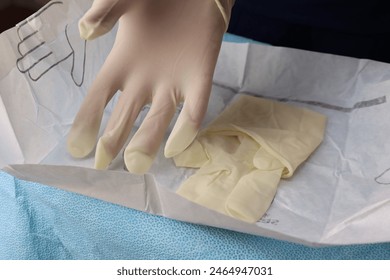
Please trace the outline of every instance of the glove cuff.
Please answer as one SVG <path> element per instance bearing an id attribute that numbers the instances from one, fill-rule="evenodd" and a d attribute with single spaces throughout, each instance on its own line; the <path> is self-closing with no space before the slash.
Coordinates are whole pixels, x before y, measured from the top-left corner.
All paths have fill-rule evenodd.
<path id="1" fill-rule="evenodd" d="M 235 2 L 235 0 L 215 0 L 215 2 L 221 13 L 225 23 L 225 31 L 228 29 L 231 13 L 232 8 Z"/>

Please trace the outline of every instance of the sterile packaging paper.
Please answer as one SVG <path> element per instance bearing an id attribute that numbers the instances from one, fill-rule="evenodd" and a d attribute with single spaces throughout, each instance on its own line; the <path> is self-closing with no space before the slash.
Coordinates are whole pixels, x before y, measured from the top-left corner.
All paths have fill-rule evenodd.
<path id="1" fill-rule="evenodd" d="M 390 151 L 390 105 L 387 100 L 390 92 L 390 65 L 373 61 L 263 45 L 224 43 L 217 64 L 211 98 L 204 126 L 212 120 L 241 92 L 307 108 L 327 116 L 328 120 L 323 143 L 297 171 L 292 178 L 281 180 L 273 203 L 261 220 L 254 224 L 238 221 L 190 202 L 175 193 L 180 184 L 195 170 L 175 167 L 173 160 L 163 157 L 163 145 L 150 172 L 143 176 L 132 175 L 124 169 L 122 152 L 113 162 L 107 171 L 93 170 L 93 154 L 85 159 L 74 159 L 66 152 L 66 137 L 82 100 L 109 52 L 115 38 L 115 30 L 96 40 L 86 43 L 80 39 L 77 27 L 78 20 L 90 6 L 92 1 L 61 0 L 51 2 L 26 20 L 0 35 L 0 168 L 16 177 L 41 183 L 165 217 L 311 245 L 328 245 L 385 242 L 390 241 L 390 162 L 388 158 Z M 116 101 L 115 97 L 106 109 L 102 129 Z M 147 111 L 147 106 L 140 114 L 132 133 L 136 131 Z"/>

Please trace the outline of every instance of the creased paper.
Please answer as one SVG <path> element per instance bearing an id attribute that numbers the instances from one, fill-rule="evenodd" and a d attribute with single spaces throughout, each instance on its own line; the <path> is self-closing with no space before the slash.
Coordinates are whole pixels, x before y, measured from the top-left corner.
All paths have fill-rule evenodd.
<path id="1" fill-rule="evenodd" d="M 81 160 L 71 158 L 66 151 L 66 137 L 76 113 L 88 89 L 110 50 L 115 38 L 115 30 L 94 41 L 86 43 L 80 39 L 77 29 L 77 22 L 93 1 L 51 1 L 33 16 L 0 35 L 0 53 L 2 64 L 0 70 L 0 168 L 19 178 L 38 182 L 136 209 L 180 220 L 313 245 L 369 243 L 390 241 L 390 170 L 388 133 L 390 124 L 390 105 L 388 101 L 390 90 L 390 66 L 384 63 L 291 49 L 252 44 L 223 43 L 215 74 L 211 98 L 204 122 L 205 126 L 220 113 L 236 94 L 242 92 L 311 109 L 328 116 L 328 123 L 324 141 L 311 157 L 297 170 L 293 178 L 281 181 L 275 199 L 265 216 L 254 225 L 235 220 L 192 203 L 174 193 L 180 184 L 195 171 L 189 169 L 177 168 L 171 159 L 163 158 L 163 145 L 149 173 L 143 176 L 135 176 L 124 170 L 122 152 L 113 162 L 108 171 L 93 170 L 93 155 Z M 115 103 L 115 98 L 106 109 L 102 129 Z M 134 133 L 148 110 L 146 106 L 135 123 Z"/>

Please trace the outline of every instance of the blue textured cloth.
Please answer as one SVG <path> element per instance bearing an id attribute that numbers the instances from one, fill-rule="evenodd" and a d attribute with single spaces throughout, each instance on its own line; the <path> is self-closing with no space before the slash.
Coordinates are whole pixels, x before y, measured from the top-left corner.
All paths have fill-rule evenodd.
<path id="1" fill-rule="evenodd" d="M 390 243 L 319 248 L 312 248 L 301 245 L 210 227 L 185 223 L 148 214 L 36 183 L 21 180 L 0 171 L 0 259 L 390 259 Z"/>

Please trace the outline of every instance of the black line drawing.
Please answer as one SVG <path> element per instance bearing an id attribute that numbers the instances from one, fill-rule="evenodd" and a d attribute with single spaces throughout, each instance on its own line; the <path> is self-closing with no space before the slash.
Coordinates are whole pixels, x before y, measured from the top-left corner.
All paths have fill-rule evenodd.
<path id="1" fill-rule="evenodd" d="M 344 107 L 328 103 L 310 100 L 302 100 L 290 98 L 281 98 L 263 95 L 251 92 L 245 91 L 245 94 L 252 95 L 252 96 L 265 98 L 282 102 L 291 102 L 311 105 L 323 108 L 342 112 L 349 113 L 357 109 L 361 109 L 383 104 L 387 102 L 386 96 L 382 96 L 368 100 L 362 101 L 356 103 L 351 107 Z M 215 85 L 230 90 L 233 92 L 238 92 L 241 90 L 234 88 L 230 87 L 214 82 L 212 83 Z"/>
<path id="2" fill-rule="evenodd" d="M 77 54 L 69 36 L 70 25 L 65 23 L 64 27 L 56 27 L 63 31 L 67 44 L 60 43 L 53 36 L 56 32 L 55 27 L 51 28 L 47 23 L 44 26 L 40 25 L 39 17 L 44 16 L 46 11 L 50 9 L 64 4 L 63 1 L 54 1 L 49 3 L 36 13 L 22 22 L 17 27 L 17 34 L 20 40 L 17 46 L 17 50 L 20 55 L 16 62 L 16 66 L 21 73 L 28 74 L 29 78 L 35 82 L 42 78 L 45 74 L 55 67 L 71 58 L 70 74 L 72 79 L 76 86 L 80 87 L 84 81 L 86 58 L 86 41 L 78 39 L 82 45 L 83 53 Z M 48 37 L 52 36 L 53 41 L 47 42 L 43 37 L 42 31 Z M 82 56 L 77 58 L 77 55 Z"/>
<path id="3" fill-rule="evenodd" d="M 291 99 L 285 98 L 273 98 L 275 99 L 282 102 L 292 102 L 306 104 L 333 110 L 349 113 L 357 109 L 365 108 L 374 106 L 386 103 L 387 102 L 386 97 L 387 96 L 382 96 L 376 98 L 364 101 L 361 101 L 356 103 L 351 107 L 344 107 L 326 103 L 322 102 L 306 100 Z"/>
<path id="4" fill-rule="evenodd" d="M 278 225 L 280 221 L 277 219 L 270 218 L 270 215 L 267 213 L 266 213 L 260 218 L 261 219 L 257 222 L 265 224 L 269 224 L 277 226 Z"/>
<path id="5" fill-rule="evenodd" d="M 382 185 L 390 185 L 390 168 L 384 170 L 381 174 L 374 178 L 375 182 Z"/>

